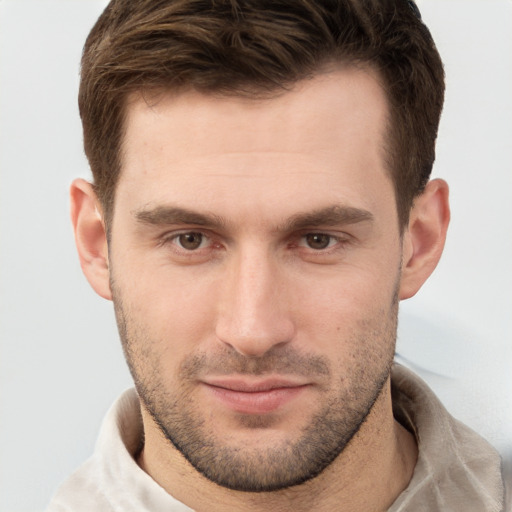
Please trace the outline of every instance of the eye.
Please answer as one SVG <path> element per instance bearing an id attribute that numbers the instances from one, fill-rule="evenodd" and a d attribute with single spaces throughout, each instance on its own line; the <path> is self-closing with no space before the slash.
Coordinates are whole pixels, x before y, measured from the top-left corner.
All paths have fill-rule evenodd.
<path id="1" fill-rule="evenodd" d="M 309 248 L 316 250 L 322 250 L 327 248 L 331 246 L 338 241 L 336 238 L 330 235 L 322 233 L 307 233 L 304 237 L 305 242 Z"/>
<path id="2" fill-rule="evenodd" d="M 196 232 L 189 232 L 176 235 L 174 240 L 180 247 L 188 251 L 193 251 L 202 247 L 206 242 L 206 237 L 202 233 Z"/>

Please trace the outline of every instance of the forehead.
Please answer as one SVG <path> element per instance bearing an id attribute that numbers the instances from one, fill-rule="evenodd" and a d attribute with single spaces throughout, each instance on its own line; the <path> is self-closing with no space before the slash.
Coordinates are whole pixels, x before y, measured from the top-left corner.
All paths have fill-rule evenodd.
<path id="1" fill-rule="evenodd" d="M 204 202 L 224 198 L 233 206 L 243 202 L 279 203 L 305 194 L 312 200 L 336 191 L 342 196 L 359 195 L 361 200 L 371 201 L 379 188 L 367 186 L 376 178 L 388 180 L 384 162 L 384 143 L 388 112 L 386 97 L 374 71 L 352 67 L 324 73 L 298 83 L 290 90 L 265 99 L 208 95 L 193 91 L 160 94 L 152 97 L 132 96 L 128 102 L 121 174 L 118 189 L 131 199 L 134 208 L 154 202 L 188 202 L 179 206 L 190 207 L 193 198 Z"/>
<path id="2" fill-rule="evenodd" d="M 293 132 L 292 138 L 296 138 L 298 129 L 309 127 L 308 137 L 312 143 L 317 143 L 319 139 L 327 139 L 324 128 L 330 128 L 332 137 L 336 137 L 338 129 L 343 128 L 337 121 L 341 118 L 351 119 L 361 125 L 366 120 L 368 127 L 387 116 L 387 102 L 384 90 L 380 85 L 378 72 L 369 67 L 344 66 L 337 70 L 324 72 L 298 82 L 288 89 L 278 89 L 267 97 L 244 95 L 205 94 L 192 90 L 176 91 L 138 92 L 129 96 L 126 107 L 126 136 L 124 140 L 125 149 L 136 148 L 140 128 L 153 124 L 157 119 L 163 121 L 167 116 L 166 131 L 177 151 L 190 136 L 208 135 L 201 146 L 207 152 L 211 146 L 220 149 L 228 145 L 231 150 L 241 143 L 246 150 L 248 141 L 239 129 L 251 126 L 255 133 L 261 126 L 268 134 L 269 147 L 275 139 L 270 128 L 278 128 L 284 141 L 287 135 Z M 254 140 L 255 146 L 262 144 L 260 129 L 259 138 Z M 229 141 L 224 138 L 225 132 L 231 132 Z M 370 109 L 373 115 L 372 120 L 368 116 Z"/>

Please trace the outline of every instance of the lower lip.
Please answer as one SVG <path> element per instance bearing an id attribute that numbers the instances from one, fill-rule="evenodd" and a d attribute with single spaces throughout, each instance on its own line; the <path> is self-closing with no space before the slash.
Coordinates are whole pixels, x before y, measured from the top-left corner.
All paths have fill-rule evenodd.
<path id="1" fill-rule="evenodd" d="M 224 405 L 231 409 L 235 412 L 243 414 L 265 414 L 275 411 L 290 402 L 305 390 L 307 386 L 288 387 L 272 389 L 267 391 L 249 392 L 242 392 L 214 386 L 210 385 L 206 385 L 206 387 L 214 397 Z"/>

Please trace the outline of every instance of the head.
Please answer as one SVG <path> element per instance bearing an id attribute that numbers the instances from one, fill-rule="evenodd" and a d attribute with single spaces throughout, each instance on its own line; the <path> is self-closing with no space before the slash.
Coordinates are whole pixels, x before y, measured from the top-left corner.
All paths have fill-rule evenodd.
<path id="1" fill-rule="evenodd" d="M 297 485 L 321 473 L 359 438 L 379 437 L 386 409 L 391 420 L 389 378 L 394 351 L 399 300 L 413 295 L 433 270 L 441 254 L 448 218 L 445 184 L 427 181 L 434 157 L 434 145 L 443 92 L 441 63 L 428 32 L 406 2 L 153 1 L 113 1 L 92 30 L 84 52 L 80 103 L 86 150 L 94 175 L 94 186 L 77 181 L 72 190 L 72 214 L 83 269 L 98 294 L 113 300 L 124 350 L 141 399 L 147 442 L 181 454 L 194 469 L 222 487 L 247 491 L 270 491 Z"/>

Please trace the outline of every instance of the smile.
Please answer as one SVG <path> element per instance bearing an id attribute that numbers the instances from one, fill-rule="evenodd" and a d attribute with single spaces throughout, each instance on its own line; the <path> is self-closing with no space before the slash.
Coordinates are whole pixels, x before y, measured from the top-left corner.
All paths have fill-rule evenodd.
<path id="1" fill-rule="evenodd" d="M 265 414 L 273 412 L 283 407 L 304 392 L 310 386 L 307 384 L 297 383 L 281 379 L 273 379 L 262 381 L 249 381 L 241 379 L 214 379 L 208 382 L 203 382 L 204 386 L 209 394 L 216 401 L 235 412 L 242 414 Z"/>

